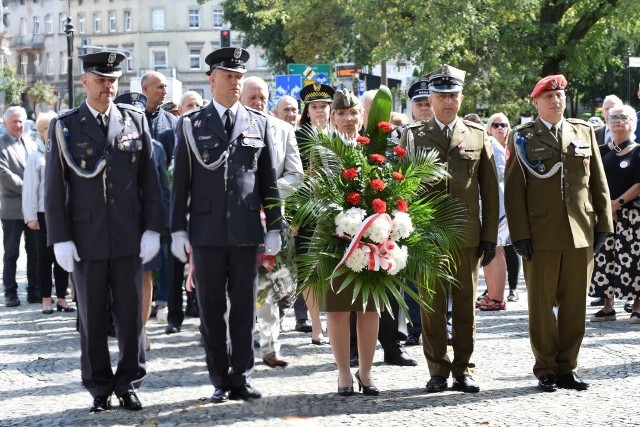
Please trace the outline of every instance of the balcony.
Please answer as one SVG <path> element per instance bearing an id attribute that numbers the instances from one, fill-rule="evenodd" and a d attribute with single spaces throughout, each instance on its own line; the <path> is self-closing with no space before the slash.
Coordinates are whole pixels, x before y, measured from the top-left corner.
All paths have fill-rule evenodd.
<path id="1" fill-rule="evenodd" d="M 40 34 L 29 34 L 31 35 L 19 36 L 13 36 L 10 44 L 10 48 L 17 50 L 32 49 L 44 49 L 44 35 Z"/>

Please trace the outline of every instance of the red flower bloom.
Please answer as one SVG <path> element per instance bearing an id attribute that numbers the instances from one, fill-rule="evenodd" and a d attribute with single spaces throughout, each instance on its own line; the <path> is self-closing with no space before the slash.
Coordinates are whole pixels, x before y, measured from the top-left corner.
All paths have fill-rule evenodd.
<path id="1" fill-rule="evenodd" d="M 380 191 L 384 190 L 385 186 L 384 182 L 380 179 L 377 178 L 370 181 L 369 185 L 373 190 Z"/>
<path id="2" fill-rule="evenodd" d="M 365 136 L 359 136 L 356 138 L 356 142 L 363 145 L 368 145 L 370 142 L 370 138 L 369 138 Z"/>
<path id="3" fill-rule="evenodd" d="M 400 146 L 394 146 L 392 149 L 393 153 L 397 156 L 403 158 L 407 156 L 407 152 L 406 149 Z"/>
<path id="4" fill-rule="evenodd" d="M 382 213 L 386 212 L 386 202 L 378 198 L 377 198 L 372 201 L 372 206 L 373 210 L 377 213 Z"/>
<path id="5" fill-rule="evenodd" d="M 393 171 L 392 174 L 393 179 L 398 180 L 402 180 L 404 179 L 404 175 L 398 172 Z"/>
<path id="6" fill-rule="evenodd" d="M 384 164 L 386 160 L 386 159 L 383 155 L 377 154 L 371 154 L 369 158 L 370 162 L 374 163 L 378 163 L 380 165 Z"/>
<path id="7" fill-rule="evenodd" d="M 406 201 L 402 199 L 398 199 L 396 203 L 397 209 L 400 212 L 407 212 L 408 210 L 408 205 Z"/>
<path id="8" fill-rule="evenodd" d="M 360 193 L 354 192 L 350 192 L 352 193 L 347 194 L 345 198 L 345 201 L 350 204 L 354 206 L 358 205 L 361 201 L 362 197 Z"/>
<path id="9" fill-rule="evenodd" d="M 382 131 L 387 133 L 391 132 L 394 128 L 389 122 L 380 122 L 379 121 L 378 126 Z"/>
<path id="10" fill-rule="evenodd" d="M 349 168 L 349 169 L 344 170 L 342 174 L 342 177 L 347 180 L 351 180 L 355 179 L 358 175 L 358 173 L 357 169 L 353 168 Z"/>

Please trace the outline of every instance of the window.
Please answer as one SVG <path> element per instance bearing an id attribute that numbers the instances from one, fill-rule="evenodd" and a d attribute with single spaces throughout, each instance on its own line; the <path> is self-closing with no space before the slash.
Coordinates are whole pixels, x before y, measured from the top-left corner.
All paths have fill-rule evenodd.
<path id="1" fill-rule="evenodd" d="M 131 11 L 129 10 L 125 10 L 124 13 L 124 31 L 132 31 L 132 20 Z"/>
<path id="2" fill-rule="evenodd" d="M 65 50 L 61 50 L 60 53 L 59 57 L 60 59 L 59 74 L 66 74 L 67 72 L 67 55 Z"/>
<path id="3" fill-rule="evenodd" d="M 33 18 L 33 26 L 32 33 L 35 34 L 39 34 L 40 30 L 40 22 L 39 17 L 35 16 Z"/>
<path id="4" fill-rule="evenodd" d="M 59 13 L 59 33 L 64 33 L 67 19 L 66 13 Z"/>
<path id="5" fill-rule="evenodd" d="M 22 75 L 26 75 L 28 70 L 28 55 L 26 54 L 22 54 L 20 55 L 21 67 Z"/>
<path id="6" fill-rule="evenodd" d="M 164 30 L 165 26 L 165 16 L 164 9 L 152 9 L 151 13 L 152 15 L 152 29 L 155 30 Z"/>
<path id="7" fill-rule="evenodd" d="M 200 27 L 200 13 L 199 9 L 190 9 L 189 12 L 189 28 L 192 29 L 199 29 Z"/>
<path id="8" fill-rule="evenodd" d="M 94 28 L 94 33 L 100 33 L 101 31 L 101 14 L 98 12 L 93 14 Z"/>
<path id="9" fill-rule="evenodd" d="M 117 30 L 116 16 L 116 12 L 114 11 L 110 11 L 109 13 L 108 11 L 109 27 L 109 31 L 112 32 L 116 32 Z"/>
<path id="10" fill-rule="evenodd" d="M 47 53 L 46 62 L 46 69 L 45 71 L 47 75 L 52 75 L 53 73 L 53 59 L 51 55 L 52 54 Z"/>
<path id="11" fill-rule="evenodd" d="M 189 49 L 189 54 L 190 70 L 201 70 L 201 50 L 199 49 Z"/>
<path id="12" fill-rule="evenodd" d="M 156 69 L 162 68 L 166 68 L 168 63 L 167 58 L 167 49 L 150 49 L 150 60 L 151 68 Z"/>
<path id="13" fill-rule="evenodd" d="M 130 53 L 126 53 L 125 64 L 125 71 L 128 72 L 132 72 L 133 70 L 133 59 Z"/>
<path id="14" fill-rule="evenodd" d="M 53 33 L 52 18 L 51 14 L 47 14 L 45 17 L 45 31 L 47 34 L 51 34 Z"/>
<path id="15" fill-rule="evenodd" d="M 20 35 L 22 36 L 26 36 L 27 34 L 27 19 L 26 17 L 22 17 L 20 23 Z"/>
<path id="16" fill-rule="evenodd" d="M 224 21 L 223 14 L 223 10 L 219 9 L 215 9 L 213 12 L 213 27 L 216 28 L 221 28 L 223 25 Z"/>
<path id="17" fill-rule="evenodd" d="M 81 13 L 79 13 L 77 19 L 77 29 L 78 33 L 83 34 L 85 34 L 86 30 L 85 15 Z"/>

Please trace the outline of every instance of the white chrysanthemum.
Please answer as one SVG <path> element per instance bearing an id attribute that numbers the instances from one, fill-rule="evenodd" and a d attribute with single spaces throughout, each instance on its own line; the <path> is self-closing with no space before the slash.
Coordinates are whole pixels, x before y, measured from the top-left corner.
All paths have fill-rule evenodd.
<path id="1" fill-rule="evenodd" d="M 370 248 L 364 245 L 363 248 L 355 248 L 351 254 L 347 259 L 345 263 L 347 267 L 356 272 L 359 272 L 367 268 L 368 264 L 368 253 L 370 250 Z"/>
<path id="2" fill-rule="evenodd" d="M 390 238 L 395 241 L 408 238 L 414 230 L 410 216 L 406 213 L 397 211 L 392 212 L 393 218 L 393 226 L 391 231 Z"/>
<path id="3" fill-rule="evenodd" d="M 366 215 L 366 211 L 359 208 L 352 208 L 342 212 L 335 217 L 336 232 L 339 236 L 343 236 L 347 235 L 353 237 L 356 233 Z"/>
<path id="4" fill-rule="evenodd" d="M 408 251 L 407 246 L 396 245 L 389 253 L 389 257 L 393 262 L 393 266 L 391 269 L 387 270 L 388 274 L 394 275 L 406 267 L 408 256 Z"/>
<path id="5" fill-rule="evenodd" d="M 392 224 L 384 217 L 379 217 L 371 223 L 370 227 L 366 230 L 365 236 L 371 240 L 376 243 L 382 243 L 388 240 L 392 229 Z"/>

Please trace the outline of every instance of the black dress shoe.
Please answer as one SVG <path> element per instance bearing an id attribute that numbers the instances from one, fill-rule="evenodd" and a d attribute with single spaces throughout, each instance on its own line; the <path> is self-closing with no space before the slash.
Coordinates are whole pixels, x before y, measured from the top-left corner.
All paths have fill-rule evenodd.
<path id="1" fill-rule="evenodd" d="M 405 346 L 416 346 L 420 345 L 420 335 L 418 334 L 409 334 L 405 342 Z"/>
<path id="2" fill-rule="evenodd" d="M 42 299 L 39 294 L 40 293 L 29 293 L 27 297 L 27 302 L 31 304 L 40 303 L 41 303 Z"/>
<path id="3" fill-rule="evenodd" d="M 604 306 L 604 302 L 605 302 L 603 297 L 600 297 L 595 299 L 590 302 L 590 306 Z"/>
<path id="4" fill-rule="evenodd" d="M 543 374 L 539 379 L 538 383 L 538 387 L 542 390 L 547 392 L 551 392 L 556 391 L 557 388 L 556 383 L 556 379 L 555 375 L 551 374 Z"/>
<path id="5" fill-rule="evenodd" d="M 238 387 L 232 387 L 229 393 L 229 400 L 247 400 L 261 398 L 262 396 L 260 392 L 252 387 L 248 383 Z"/>
<path id="6" fill-rule="evenodd" d="M 177 333 L 181 331 L 181 326 L 178 326 L 171 323 L 168 323 L 166 327 L 165 328 L 165 334 L 172 334 Z"/>
<path id="7" fill-rule="evenodd" d="M 20 300 L 17 295 L 8 295 L 10 296 L 5 296 L 5 307 L 16 307 L 20 305 Z"/>
<path id="8" fill-rule="evenodd" d="M 359 371 L 356 371 L 355 376 L 357 380 L 359 389 L 364 395 L 378 396 L 379 394 L 379 389 L 375 386 L 372 385 L 368 386 L 364 385 L 359 375 Z"/>
<path id="9" fill-rule="evenodd" d="M 60 311 L 67 312 L 75 312 L 75 308 L 69 306 L 65 307 L 64 307 L 57 302 L 56 303 L 56 308 L 59 313 Z"/>
<path id="10" fill-rule="evenodd" d="M 221 387 L 216 387 L 213 395 L 211 399 L 212 403 L 222 403 L 228 400 L 229 398 L 229 391 L 227 388 Z"/>
<path id="11" fill-rule="evenodd" d="M 426 385 L 426 392 L 433 393 L 445 391 L 448 387 L 446 378 L 441 376 L 433 376 Z"/>
<path id="12" fill-rule="evenodd" d="M 296 323 L 295 330 L 299 332 L 309 333 L 312 332 L 312 327 L 309 323 L 307 319 L 300 319 L 296 321 Z"/>
<path id="13" fill-rule="evenodd" d="M 556 382 L 557 388 L 569 389 L 581 391 L 587 390 L 589 388 L 589 384 L 583 381 L 579 378 L 572 372 L 566 374 L 558 376 Z"/>
<path id="14" fill-rule="evenodd" d="M 452 388 L 466 393 L 476 393 L 480 391 L 480 388 L 473 378 L 469 375 L 466 374 L 455 378 L 453 384 Z"/>
<path id="15" fill-rule="evenodd" d="M 344 387 L 340 387 L 339 382 L 338 380 L 338 386 L 337 393 L 342 396 L 349 397 L 347 396 L 352 396 L 354 395 L 353 382 L 353 378 L 351 386 Z"/>
<path id="16" fill-rule="evenodd" d="M 123 395 L 119 396 L 119 401 L 120 407 L 123 407 L 125 409 L 135 411 L 142 409 L 142 405 L 138 398 L 136 393 L 133 391 L 129 391 Z"/>
<path id="17" fill-rule="evenodd" d="M 390 365 L 405 366 L 417 366 L 417 361 L 409 357 L 405 351 L 401 351 L 401 352 L 393 356 L 385 355 L 384 360 L 385 363 Z"/>
<path id="18" fill-rule="evenodd" d="M 628 313 L 632 313 L 633 311 L 633 301 L 631 300 L 629 301 L 627 301 L 624 305 L 624 311 Z"/>
<path id="19" fill-rule="evenodd" d="M 94 398 L 94 399 L 89 409 L 90 412 L 100 412 L 111 409 L 111 396 L 98 396 Z"/>

